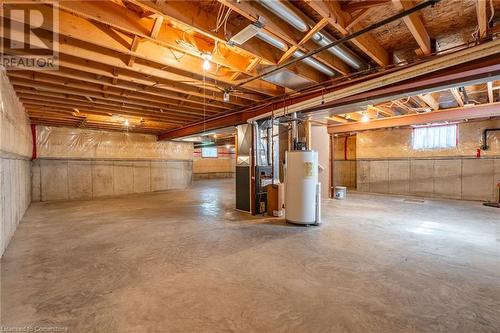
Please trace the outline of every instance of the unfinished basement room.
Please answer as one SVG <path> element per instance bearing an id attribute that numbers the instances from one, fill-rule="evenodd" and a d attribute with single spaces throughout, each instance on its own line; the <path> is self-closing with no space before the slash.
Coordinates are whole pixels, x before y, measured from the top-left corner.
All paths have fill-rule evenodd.
<path id="1" fill-rule="evenodd" d="M 500 0 L 0 0 L 0 332 L 136 333 L 231 332 L 245 333 L 416 332 L 500 332 Z"/>

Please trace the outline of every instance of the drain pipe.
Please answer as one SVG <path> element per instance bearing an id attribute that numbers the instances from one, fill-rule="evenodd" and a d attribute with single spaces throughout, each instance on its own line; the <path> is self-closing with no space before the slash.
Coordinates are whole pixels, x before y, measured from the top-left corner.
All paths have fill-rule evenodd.
<path id="1" fill-rule="evenodd" d="M 490 129 L 485 129 L 483 132 L 483 144 L 481 148 L 483 150 L 488 150 L 489 148 L 488 144 L 487 143 L 487 137 L 489 132 L 498 131 L 500 131 L 500 128 L 492 128 Z"/>
<path id="2" fill-rule="evenodd" d="M 306 32 L 310 30 L 310 26 L 292 10 L 282 2 L 275 0 L 258 0 L 264 7 L 301 32 Z M 366 64 L 357 56 L 344 46 L 340 45 L 327 50 L 341 59 L 350 66 L 358 70 L 366 67 Z M 321 46 L 328 45 L 333 41 L 319 32 L 313 35 L 312 40 L 317 44 Z"/>

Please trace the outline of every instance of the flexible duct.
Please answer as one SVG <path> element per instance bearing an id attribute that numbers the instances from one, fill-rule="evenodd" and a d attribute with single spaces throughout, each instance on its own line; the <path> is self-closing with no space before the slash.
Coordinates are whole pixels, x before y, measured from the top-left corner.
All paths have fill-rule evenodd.
<path id="1" fill-rule="evenodd" d="M 301 32 L 306 32 L 309 30 L 309 26 L 296 14 L 288 7 L 279 1 L 275 0 L 260 0 L 260 3 L 269 10 L 289 24 Z M 359 70 L 366 66 L 364 62 L 347 48 L 343 46 L 335 46 L 327 50 L 331 53 L 338 57 L 347 64 L 355 69 Z M 324 46 L 333 42 L 324 35 L 318 32 L 313 37 L 313 41 L 320 46 Z"/>

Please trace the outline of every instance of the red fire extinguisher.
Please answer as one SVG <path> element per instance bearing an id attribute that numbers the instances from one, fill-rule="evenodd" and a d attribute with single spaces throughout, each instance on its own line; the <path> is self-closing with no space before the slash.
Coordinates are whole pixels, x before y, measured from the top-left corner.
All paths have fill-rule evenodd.
<path id="1" fill-rule="evenodd" d="M 479 158 L 481 157 L 481 149 L 479 148 L 477 148 L 476 153 L 476 157 Z"/>

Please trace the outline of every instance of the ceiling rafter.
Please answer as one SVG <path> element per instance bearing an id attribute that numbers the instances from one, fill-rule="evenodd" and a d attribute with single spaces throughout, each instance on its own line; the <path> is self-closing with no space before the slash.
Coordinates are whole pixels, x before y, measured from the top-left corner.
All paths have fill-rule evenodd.
<path id="1" fill-rule="evenodd" d="M 256 22 L 261 16 L 266 18 L 266 24 L 263 29 L 265 32 L 286 45 L 290 48 L 294 47 L 298 50 L 306 52 L 312 48 L 318 48 L 315 44 L 311 45 L 308 37 L 300 46 L 299 44 L 306 36 L 294 30 L 286 23 L 276 17 L 276 15 L 259 6 L 251 1 L 223 0 L 217 0 L 221 3 L 235 11 L 252 22 Z M 330 68 L 344 75 L 348 74 L 350 71 L 347 65 L 336 57 L 332 57 L 325 53 L 321 53 L 313 56 L 313 58 Z M 312 27 L 316 24 L 302 15 L 303 19 L 308 21 Z M 302 70 L 298 75 L 304 75 L 304 69 L 309 66 L 302 66 Z"/>
<path id="2" fill-rule="evenodd" d="M 403 18 L 404 22 L 419 45 L 421 52 L 425 55 L 430 55 L 432 51 L 431 39 L 423 23 L 421 16 L 417 13 L 413 13 Z M 391 0 L 396 8 L 401 11 L 408 10 L 415 6 L 414 0 Z"/>
<path id="3" fill-rule="evenodd" d="M 132 105 L 101 102 L 95 103 L 91 103 L 83 101 L 73 96 L 62 96 L 52 92 L 38 92 L 25 89 L 19 89 L 19 98 L 24 101 L 29 105 L 38 105 L 48 107 L 64 107 L 72 110 L 76 108 L 84 110 L 85 109 L 99 110 L 103 112 L 107 112 L 110 115 L 114 113 L 124 113 L 133 114 L 140 117 L 141 115 L 167 119 L 175 115 L 175 120 L 173 117 L 170 121 L 174 123 L 183 123 L 203 118 L 201 116 L 195 117 L 177 114 L 175 111 L 170 110 L 166 110 L 162 112 L 158 109 L 154 109 L 142 108 Z M 47 98 L 50 98 L 51 102 L 47 102 Z"/>
<path id="4" fill-rule="evenodd" d="M 462 97 L 458 88 L 451 88 L 450 91 L 453 97 L 459 106 L 462 107 L 464 106 L 464 102 Z"/>
<path id="5" fill-rule="evenodd" d="M 318 32 L 322 29 L 328 24 L 328 20 L 326 18 L 322 18 L 319 22 L 314 25 L 306 34 L 297 44 L 290 47 L 283 55 L 278 62 L 278 64 L 282 64 L 284 62 L 293 55 L 293 53 L 297 51 L 299 47 L 303 45 L 308 41 Z"/>
<path id="6" fill-rule="evenodd" d="M 488 82 L 487 83 L 487 92 L 489 104 L 490 103 L 496 102 L 494 100 L 493 86 L 493 82 L 491 81 L 490 81 Z"/>
<path id="7" fill-rule="evenodd" d="M 63 10 L 59 12 L 60 19 L 59 34 L 127 55 L 127 60 L 132 55 L 135 59 L 135 63 L 139 59 L 153 62 L 159 65 L 163 65 L 166 72 L 175 72 L 179 75 L 186 72 L 196 80 L 202 81 L 202 76 L 200 72 L 203 62 L 200 51 L 191 51 L 181 47 L 178 41 L 183 38 L 183 31 L 171 29 L 162 29 L 156 39 L 151 39 L 148 34 L 141 33 L 148 28 L 140 29 L 135 27 L 145 20 L 152 21 L 148 19 L 140 19 L 131 15 L 129 10 L 106 1 L 62 1 L 58 4 Z M 227 69 L 222 74 L 211 71 L 206 71 L 206 77 L 215 80 L 226 86 L 231 83 L 230 76 L 232 71 L 244 71 L 249 61 L 247 57 L 220 52 L 213 52 L 213 56 L 211 61 Z M 265 81 L 259 80 L 243 87 L 249 90 L 271 96 L 282 93 L 283 89 Z M 135 36 L 142 36 L 142 42 L 137 44 L 135 52 L 130 50 Z M 52 27 L 51 22 L 44 22 L 44 27 L 48 29 Z M 115 6 L 107 10 L 103 10 L 100 6 Z M 213 51 L 214 45 L 204 47 Z M 102 24 L 114 23 L 110 28 Z M 127 19 L 131 21 L 127 26 Z M 125 11 L 126 15 L 119 11 Z M 197 44 L 203 44 L 200 40 Z M 92 19 L 93 23 L 87 20 Z"/>
<path id="8" fill-rule="evenodd" d="M 176 115 L 194 115 L 198 116 L 202 115 L 203 111 L 201 108 L 190 108 L 182 105 L 149 101 L 149 102 L 142 99 L 133 98 L 129 96 L 111 95 L 107 97 L 102 97 L 99 93 L 87 91 L 76 88 L 69 88 L 61 85 L 43 82 L 34 82 L 30 80 L 20 79 L 11 79 L 11 83 L 16 86 L 36 89 L 38 93 L 48 92 L 78 96 L 82 96 L 82 93 L 86 93 L 85 98 L 91 103 L 106 102 L 112 104 L 120 103 L 130 105 L 134 105 L 138 107 L 162 109 L 175 111 Z M 207 114 L 213 115 L 221 112 L 210 109 L 211 110 L 206 110 Z"/>
<path id="9" fill-rule="evenodd" d="M 155 102 L 170 105 L 175 105 L 179 106 L 182 101 L 186 101 L 186 103 L 182 104 L 186 110 L 200 110 L 200 108 L 203 104 L 194 103 L 191 101 L 187 101 L 184 99 L 173 99 L 168 96 L 156 95 L 152 95 L 143 91 L 139 92 L 132 90 L 125 89 L 116 86 L 112 86 L 105 89 L 98 84 L 87 82 L 76 81 L 72 79 L 65 78 L 61 80 L 61 76 L 50 75 L 54 73 L 48 71 L 40 73 L 41 72 L 34 72 L 14 71 L 9 73 L 9 78 L 20 79 L 25 79 L 25 82 L 34 84 L 41 83 L 48 83 L 60 86 L 61 91 L 65 91 L 66 88 L 73 89 L 71 88 L 82 89 L 83 94 L 86 91 L 91 93 L 95 96 L 99 96 L 99 93 L 103 93 L 103 98 L 111 95 L 129 98 L 133 98 L 149 102 Z M 227 107 L 222 107 L 218 105 L 209 104 L 205 107 L 210 111 L 224 111 L 230 109 Z"/>
<path id="10" fill-rule="evenodd" d="M 349 32 L 346 28 L 350 15 L 342 10 L 340 4 L 336 1 L 327 1 L 305 0 L 308 5 L 324 18 L 328 19 L 331 26 L 345 36 L 349 34 Z M 381 46 L 371 34 L 367 33 L 352 40 L 354 44 L 371 58 L 379 65 L 384 67 L 390 64 L 390 60 L 388 52 Z M 350 28 L 354 31 L 361 30 L 359 24 L 355 24 Z"/>

